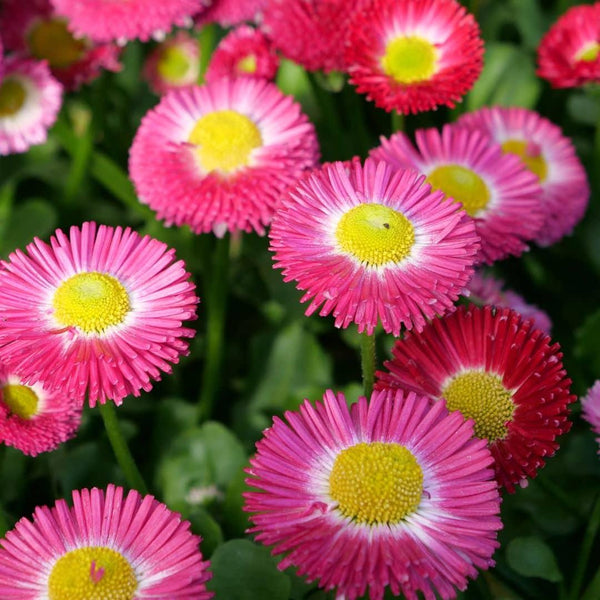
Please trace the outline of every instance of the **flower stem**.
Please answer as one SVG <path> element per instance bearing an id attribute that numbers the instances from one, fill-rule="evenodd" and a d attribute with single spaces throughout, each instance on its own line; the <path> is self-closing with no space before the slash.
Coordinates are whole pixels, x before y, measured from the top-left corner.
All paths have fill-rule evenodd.
<path id="1" fill-rule="evenodd" d="M 104 422 L 106 432 L 118 462 L 123 472 L 130 487 L 143 494 L 148 494 L 147 487 L 141 475 L 124 438 L 117 418 L 115 406 L 110 400 L 105 403 L 99 405 L 101 415 Z"/>
<path id="2" fill-rule="evenodd" d="M 591 515 L 584 536 L 580 551 L 578 560 L 569 595 L 570 600 L 577 600 L 579 599 L 584 576 L 588 565 L 590 553 L 600 525 L 600 496 L 598 496 L 592 510 Z"/>
<path id="3" fill-rule="evenodd" d="M 405 123 L 405 119 L 403 114 L 395 110 L 392 110 L 391 115 L 391 125 L 392 133 L 400 132 L 404 132 Z"/>
<path id="4" fill-rule="evenodd" d="M 373 389 L 376 357 L 375 346 L 375 334 L 368 335 L 366 332 L 361 335 L 361 364 L 363 384 L 364 393 L 367 398 L 370 397 Z"/>
<path id="5" fill-rule="evenodd" d="M 206 351 L 202 383 L 198 405 L 198 422 L 208 419 L 211 415 L 220 377 L 224 336 L 229 265 L 229 237 L 217 240 L 211 267 L 205 270 L 205 293 L 207 322 L 206 341 Z"/>

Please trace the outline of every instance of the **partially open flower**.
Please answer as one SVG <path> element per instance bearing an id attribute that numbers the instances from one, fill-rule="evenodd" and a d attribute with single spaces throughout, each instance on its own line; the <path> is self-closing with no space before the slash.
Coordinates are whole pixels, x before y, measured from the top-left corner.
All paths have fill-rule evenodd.
<path id="1" fill-rule="evenodd" d="M 0 81 L 0 155 L 24 152 L 34 145 L 46 142 L 48 129 L 54 124 L 62 104 L 63 87 L 52 75 L 45 62 L 12 55 L 2 60 L 2 77 Z"/>

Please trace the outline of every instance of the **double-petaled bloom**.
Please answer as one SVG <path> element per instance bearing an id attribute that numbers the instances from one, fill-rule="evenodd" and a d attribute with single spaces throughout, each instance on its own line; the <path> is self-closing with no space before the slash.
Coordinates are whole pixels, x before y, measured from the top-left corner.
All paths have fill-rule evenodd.
<path id="1" fill-rule="evenodd" d="M 87 395 L 90 405 L 111 399 L 118 405 L 125 396 L 152 389 L 152 381 L 160 379 L 161 372 L 171 372 L 171 365 L 189 350 L 186 338 L 194 336 L 194 330 L 182 326 L 183 321 L 195 319 L 197 299 L 192 283 L 182 261 L 175 261 L 174 251 L 158 240 L 140 235 L 129 228 L 98 226 L 94 223 L 84 223 L 81 228 L 72 226 L 68 236 L 58 229 L 48 244 L 36 238 L 24 251 L 15 250 L 0 271 L 0 360 L 27 385 L 39 382 L 50 392 L 60 392 L 81 404 Z"/>

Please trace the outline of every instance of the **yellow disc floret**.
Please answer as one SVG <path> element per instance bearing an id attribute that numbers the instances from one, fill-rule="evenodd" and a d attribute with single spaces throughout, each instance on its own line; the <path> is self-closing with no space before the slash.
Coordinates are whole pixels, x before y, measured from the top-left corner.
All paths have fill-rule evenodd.
<path id="1" fill-rule="evenodd" d="M 67 22 L 59 19 L 38 21 L 32 28 L 28 36 L 29 49 L 32 55 L 40 59 L 46 59 L 52 68 L 65 68 L 78 61 L 84 54 L 86 47 L 85 41 L 75 39 L 67 27 Z"/>
<path id="2" fill-rule="evenodd" d="M 52 303 L 55 311 L 54 316 L 61 325 L 69 327 L 73 326 L 78 328 L 86 334 L 101 333 L 111 326 L 118 325 L 123 322 L 131 307 L 128 293 L 123 285 L 113 276 L 97 272 L 85 272 L 74 275 L 62 283 L 55 292 Z"/>
<path id="3" fill-rule="evenodd" d="M 472 217 L 477 216 L 480 212 L 486 208 L 490 199 L 490 193 L 486 184 L 480 176 L 470 169 L 459 165 L 450 164 L 437 167 L 429 173 L 427 180 L 431 185 L 434 190 L 440 190 L 447 196 L 461 203 L 466 212 Z"/>
<path id="4" fill-rule="evenodd" d="M 575 59 L 577 61 L 591 62 L 596 60 L 600 53 L 600 43 L 594 41 L 584 47 L 576 54 Z"/>
<path id="5" fill-rule="evenodd" d="M 157 65 L 158 72 L 165 80 L 176 83 L 186 76 L 190 68 L 191 64 L 189 59 L 185 52 L 180 48 L 176 46 L 167 46 L 161 51 Z"/>
<path id="6" fill-rule="evenodd" d="M 371 442 L 357 444 L 341 451 L 335 460 L 329 479 L 329 494 L 338 504 L 338 510 L 345 516 L 359 523 L 372 524 L 392 524 L 397 523 L 416 510 L 421 500 L 423 488 L 423 472 L 413 454 L 405 447 L 396 443 Z"/>
<path id="7" fill-rule="evenodd" d="M 2 398 L 4 402 L 8 407 L 11 413 L 23 419 L 29 419 L 36 415 L 38 408 L 38 396 L 30 387 L 18 384 L 5 384 L 2 389 Z"/>
<path id="8" fill-rule="evenodd" d="M 411 222 L 401 213 L 387 206 L 374 203 L 364 203 L 354 207 L 344 214 L 338 223 L 335 233 L 336 240 L 340 249 L 369 266 L 379 267 L 387 264 L 400 262 L 409 256 L 415 241 L 415 233 Z"/>
<path id="9" fill-rule="evenodd" d="M 474 422 L 475 436 L 492 442 L 505 437 L 507 432 L 506 424 L 511 420 L 515 409 L 511 391 L 507 390 L 498 375 L 479 370 L 472 370 L 463 372 L 451 378 L 443 387 L 441 394 L 446 400 L 448 409 L 452 411 L 458 410 L 467 418 L 472 418 Z"/>
<path id="10" fill-rule="evenodd" d="M 518 155 L 525 164 L 529 170 L 533 172 L 538 178 L 541 183 L 547 178 L 548 167 L 540 148 L 536 145 L 522 140 L 512 139 L 502 143 L 502 148 L 504 152 Z"/>
<path id="11" fill-rule="evenodd" d="M 25 102 L 27 95 L 25 88 L 22 83 L 13 77 L 6 77 L 0 84 L 0 118 L 14 115 L 20 110 Z"/>
<path id="12" fill-rule="evenodd" d="M 252 151 L 262 145 L 262 139 L 259 129 L 250 118 L 232 110 L 221 110 L 207 114 L 198 120 L 189 137 L 188 141 L 197 146 L 196 152 L 203 169 L 208 172 L 215 170 L 228 173 L 247 165 Z"/>
<path id="13" fill-rule="evenodd" d="M 237 66 L 238 72 L 251 74 L 256 72 L 257 66 L 257 62 L 255 54 L 249 54 L 244 57 L 238 61 Z"/>
<path id="14" fill-rule="evenodd" d="M 397 82 L 403 84 L 411 84 L 429 80 L 435 72 L 437 67 L 437 51 L 434 45 L 422 38 L 417 36 L 396 37 L 388 43 L 381 61 L 381 65 L 385 74 L 391 77 Z"/>
<path id="15" fill-rule="evenodd" d="M 134 571 L 129 563 L 122 554 L 108 547 L 83 547 L 68 552 L 61 557 L 52 568 L 48 581 L 48 600 L 133 600 L 138 584 Z"/>

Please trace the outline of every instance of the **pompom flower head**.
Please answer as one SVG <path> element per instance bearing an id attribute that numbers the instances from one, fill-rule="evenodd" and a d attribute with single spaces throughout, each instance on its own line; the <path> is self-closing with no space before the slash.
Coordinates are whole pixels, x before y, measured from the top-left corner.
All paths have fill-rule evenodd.
<path id="1" fill-rule="evenodd" d="M 273 548 L 273 554 L 285 554 L 278 568 L 297 567 L 297 571 L 326 590 L 336 588 L 339 597 L 354 600 L 368 591 L 370 600 L 382 600 L 386 586 L 396 596 L 417 600 L 420 591 L 426 600 L 455 598 L 456 588 L 465 589 L 468 579 L 477 577 L 477 568 L 485 569 L 495 564 L 491 558 L 497 545 L 496 532 L 502 526 L 499 517 L 499 495 L 490 467 L 492 459 L 483 442 L 472 437 L 472 422 L 464 422 L 458 413 L 448 414 L 442 402 L 432 405 L 427 398 L 397 391 L 374 392 L 368 404 L 364 397 L 348 408 L 343 395 L 327 391 L 321 403 L 303 402 L 298 412 L 286 412 L 284 422 L 275 416 L 273 426 L 266 430 L 250 463 L 248 485 L 259 490 L 246 493 L 245 511 L 250 512 L 256 539 Z"/>
<path id="2" fill-rule="evenodd" d="M 423 177 L 414 171 L 404 170 L 396 172 L 386 164 L 367 159 L 363 168 L 359 161 L 326 165 L 303 178 L 284 198 L 274 218 L 270 233 L 275 268 L 282 268 L 285 281 L 296 280 L 298 289 L 307 290 L 301 301 L 311 300 L 306 315 L 318 310 L 321 317 L 333 313 L 336 326 L 345 328 L 353 322 L 371 334 L 379 321 L 385 330 L 399 336 L 401 327 L 421 329 L 429 318 L 453 309 L 453 303 L 472 274 L 474 259 L 480 245 L 472 221 L 456 204 L 445 201 L 443 195 L 423 185 Z"/>
<path id="3" fill-rule="evenodd" d="M 481 271 L 477 271 L 473 275 L 466 288 L 468 292 L 468 299 L 472 302 L 478 305 L 492 305 L 500 308 L 505 307 L 511 308 L 517 312 L 525 319 L 532 319 L 536 328 L 549 335 L 552 324 L 550 318 L 546 312 L 536 306 L 529 303 L 519 294 L 511 289 L 507 289 L 503 281 Z"/>
<path id="4" fill-rule="evenodd" d="M 206 7 L 200 0 L 121 0 L 51 0 L 57 14 L 69 20 L 69 28 L 79 37 L 87 36 L 95 42 L 126 41 L 136 39 L 147 41 L 154 35 L 163 35 L 171 30 L 175 25 L 179 26 L 190 25 L 192 16 Z"/>
<path id="5" fill-rule="evenodd" d="M 48 130 L 54 123 L 62 104 L 63 89 L 60 83 L 52 76 L 46 63 L 13 55 L 3 60 L 0 84 L 0 155 L 25 152 L 33 145 L 43 144 L 46 140 Z"/>
<path id="6" fill-rule="evenodd" d="M 161 95 L 171 90 L 197 84 L 200 74 L 200 53 L 198 40 L 184 31 L 178 31 L 174 36 L 158 44 L 147 57 L 142 72 L 150 87 L 156 94 Z"/>
<path id="7" fill-rule="evenodd" d="M 61 443 L 73 437 L 80 424 L 82 408 L 80 404 L 73 401 L 61 392 L 48 393 L 40 384 L 30 386 L 24 385 L 20 379 L 0 367 L 0 442 L 16 448 L 25 454 L 35 456 L 40 453 L 53 450 Z"/>
<path id="8" fill-rule="evenodd" d="M 598 454 L 600 454 L 600 379 L 594 383 L 594 384 L 588 391 L 585 396 L 581 398 L 582 412 L 582 416 L 590 425 L 592 430 L 596 435 L 596 441 L 599 443 Z"/>
<path id="9" fill-rule="evenodd" d="M 350 82 L 356 86 L 359 93 L 363 93 L 378 106 L 388 111 L 395 110 L 404 114 L 431 110 L 442 105 L 453 107 L 473 85 L 482 70 L 483 62 L 483 44 L 476 21 L 456 0 L 372 0 L 364 9 L 356 11 L 348 29 L 344 66 L 350 75 Z"/>
<path id="10" fill-rule="evenodd" d="M 511 309 L 461 307 L 454 313 L 433 321 L 420 333 L 411 332 L 395 343 L 392 360 L 384 363 L 389 372 L 378 372 L 377 388 L 400 388 L 429 396 L 435 400 L 445 399 L 449 410 L 458 411 L 475 422 L 475 436 L 487 441 L 495 461 L 497 482 L 511 493 L 517 485 L 527 485 L 527 477 L 535 477 L 547 457 L 552 456 L 558 447 L 557 437 L 569 430 L 568 405 L 576 399 L 569 391 L 571 381 L 567 378 L 558 344 L 552 344 L 550 338 L 542 331 L 535 329 L 531 320 L 523 321 L 518 313 Z"/>
<path id="11" fill-rule="evenodd" d="M 421 129 L 416 131 L 416 150 L 405 133 L 398 132 L 388 139 L 381 137 L 381 146 L 371 151 L 371 156 L 386 161 L 395 168 L 412 168 L 427 176 L 427 181 L 434 189 L 441 190 L 449 198 L 461 203 L 466 212 L 474 219 L 476 230 L 481 239 L 481 251 L 476 261 L 490 264 L 509 255 L 519 255 L 528 248 L 527 241 L 534 239 L 542 224 L 541 192 L 537 176 L 528 170 L 519 158 L 511 154 L 503 154 L 501 146 L 483 131 L 466 129 L 453 125 L 445 125 L 441 133 L 436 129 Z"/>
<path id="12" fill-rule="evenodd" d="M 129 228 L 98 226 L 94 223 L 84 223 L 81 228 L 72 226 L 68 236 L 58 229 L 48 244 L 36 238 L 24 252 L 18 250 L 11 254 L 0 273 L 0 311 L 3 316 L 0 326 L 0 359 L 28 384 L 40 382 L 50 391 L 59 391 L 81 403 L 88 394 L 90 405 L 112 399 L 118 405 L 128 394 L 139 395 L 141 389 L 149 391 L 162 372 L 171 372 L 171 367 L 189 348 L 184 338 L 193 337 L 194 330 L 182 327 L 182 321 L 196 318 L 197 298 L 182 261 L 175 261 L 174 251 L 158 240 L 141 236 Z"/>
<path id="13" fill-rule="evenodd" d="M 73 506 L 69 507 L 64 500 L 58 500 L 54 507 L 36 507 L 32 522 L 23 517 L 0 543 L 0 596 L 5 600 L 127 599 L 140 600 L 151 598 L 158 600 L 207 600 L 212 597 L 205 584 L 210 576 L 198 546 L 201 539 L 190 532 L 190 523 L 150 496 L 142 496 L 133 490 L 125 494 L 123 488 L 109 485 L 105 492 L 96 488 L 72 492 Z"/>
<path id="14" fill-rule="evenodd" d="M 120 50 L 115 44 L 95 44 L 86 38 L 76 39 L 68 29 L 66 20 L 56 15 L 49 0 L 36 0 L 25 2 L 18 0 L 6 0 L 2 6 L 0 14 L 0 33 L 5 40 L 8 47 L 16 51 L 27 53 L 40 60 L 47 60 L 52 73 L 63 85 L 66 90 L 73 90 L 97 77 L 103 69 L 114 71 L 121 69 L 118 59 Z"/>
<path id="15" fill-rule="evenodd" d="M 538 66 L 537 75 L 546 80 L 555 88 L 577 87 L 589 83 L 600 83 L 600 2 L 592 5 L 585 4 L 571 7 L 552 26 L 542 39 L 538 48 Z"/>
<path id="16" fill-rule="evenodd" d="M 340 71 L 344 69 L 344 47 L 349 21 L 365 0 L 354 0 L 350 4 L 344 0 L 267 0 L 261 26 L 273 41 L 276 48 L 287 58 L 301 65 L 308 71 L 320 70 L 327 72 L 335 70 Z"/>
<path id="17" fill-rule="evenodd" d="M 258 18 L 263 7 L 267 0 L 202 0 L 206 6 L 205 10 L 199 13 L 196 18 L 196 22 L 201 25 L 207 23 L 215 22 L 225 28 L 231 27 L 239 24 L 245 21 L 252 21 Z"/>
<path id="18" fill-rule="evenodd" d="M 205 76 L 205 80 L 209 82 L 222 77 L 235 77 L 243 75 L 270 80 L 274 80 L 279 64 L 279 59 L 270 40 L 261 31 L 247 25 L 241 25 L 222 38 L 211 56 Z"/>
<path id="19" fill-rule="evenodd" d="M 307 169 L 314 166 L 318 158 L 318 145 L 315 129 L 292 98 L 281 93 L 273 83 L 248 77 L 233 79 L 223 78 L 205 85 L 171 92 L 143 118 L 130 150 L 129 170 L 141 202 L 150 206 L 167 224 L 188 225 L 197 233 L 215 231 L 219 236 L 228 231 L 254 231 L 263 234 L 283 191 Z"/>
<path id="20" fill-rule="evenodd" d="M 538 177 L 541 188 L 541 207 L 544 214 L 544 222 L 534 239 L 539 245 L 547 246 L 556 242 L 565 235 L 570 233 L 583 216 L 589 200 L 590 190 L 585 169 L 577 157 L 574 147 L 570 140 L 563 135 L 559 127 L 537 113 L 523 108 L 515 107 L 510 108 L 496 107 L 482 109 L 462 116 L 458 121 L 459 125 L 484 131 L 502 146 L 502 151 L 518 155 L 528 168 Z"/>

